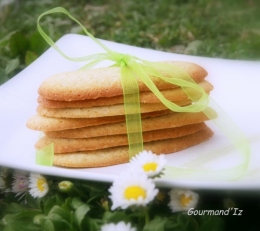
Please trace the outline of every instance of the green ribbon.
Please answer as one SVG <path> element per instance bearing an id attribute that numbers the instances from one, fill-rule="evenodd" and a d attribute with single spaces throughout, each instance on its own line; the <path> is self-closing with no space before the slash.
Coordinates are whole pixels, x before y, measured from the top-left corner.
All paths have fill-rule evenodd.
<path id="1" fill-rule="evenodd" d="M 60 55 L 69 60 L 78 62 L 85 61 L 89 62 L 80 69 L 91 68 L 101 62 L 108 60 L 114 62 L 114 66 L 119 66 L 121 70 L 121 80 L 124 98 L 124 104 L 127 130 L 129 147 L 129 158 L 143 150 L 142 126 L 141 121 L 140 105 L 138 81 L 142 81 L 158 98 L 166 107 L 175 112 L 198 112 L 203 111 L 208 118 L 212 120 L 229 139 L 234 146 L 239 150 L 243 158 L 242 168 L 244 173 L 248 164 L 250 153 L 250 146 L 248 140 L 234 123 L 225 113 L 208 95 L 187 73 L 178 67 L 164 63 L 152 62 L 133 56 L 116 52 L 111 50 L 103 44 L 85 29 L 86 28 L 65 9 L 61 7 L 58 7 L 45 12 L 38 17 L 37 24 L 38 30 L 47 43 L 55 49 Z M 105 50 L 105 52 L 76 58 L 72 58 L 63 53 L 53 41 L 42 29 L 40 25 L 40 21 L 43 16 L 54 13 L 62 13 L 66 15 L 78 24 L 87 35 L 96 43 Z M 174 85 L 181 87 L 186 94 L 194 102 L 186 106 L 179 106 L 168 100 L 163 96 L 152 80 L 151 76 Z M 169 166 L 168 170 L 172 169 L 175 173 L 179 171 L 187 173 L 190 171 Z M 214 108 L 218 115 L 217 119 L 215 115 L 210 108 Z M 193 172 L 201 173 L 195 169 Z"/>
<path id="2" fill-rule="evenodd" d="M 45 166 L 51 166 L 53 165 L 54 151 L 54 144 L 52 143 L 48 145 L 41 149 L 36 151 L 36 164 L 42 165 Z"/>

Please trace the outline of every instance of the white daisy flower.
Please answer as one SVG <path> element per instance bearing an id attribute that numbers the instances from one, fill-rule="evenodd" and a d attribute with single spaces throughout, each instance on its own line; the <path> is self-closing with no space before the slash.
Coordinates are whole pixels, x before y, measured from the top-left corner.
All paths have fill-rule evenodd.
<path id="1" fill-rule="evenodd" d="M 112 209 L 113 210 L 119 207 L 125 209 L 130 206 L 134 205 L 139 206 L 144 206 L 154 199 L 158 192 L 158 189 L 155 188 L 155 185 L 151 179 L 148 179 L 147 175 L 135 172 L 125 172 L 118 177 L 113 183 L 109 190 L 111 194 L 110 198 L 113 202 Z"/>
<path id="2" fill-rule="evenodd" d="M 45 177 L 38 173 L 30 173 L 29 180 L 29 189 L 30 187 L 29 193 L 35 198 L 40 198 L 46 195 L 49 190 L 49 185 L 48 187 L 47 181 Z"/>
<path id="3" fill-rule="evenodd" d="M 135 171 L 140 171 L 145 173 L 149 176 L 147 177 L 154 177 L 159 175 L 163 170 L 167 161 L 166 160 L 165 155 L 161 154 L 162 155 L 157 155 L 149 151 L 143 150 L 145 151 L 143 151 L 131 158 L 130 163 L 130 168 L 131 168 Z"/>
<path id="4" fill-rule="evenodd" d="M 170 203 L 168 204 L 172 211 L 172 212 L 187 211 L 191 208 L 195 208 L 197 204 L 199 199 L 199 195 L 198 194 L 194 192 L 189 190 L 174 189 L 169 192 L 170 198 Z"/>
<path id="5" fill-rule="evenodd" d="M 132 227 L 130 223 L 126 223 L 121 221 L 122 222 L 120 222 L 116 224 L 110 223 L 111 224 L 106 224 L 101 227 L 101 231 L 136 231 L 136 229 Z"/>
<path id="6" fill-rule="evenodd" d="M 29 181 L 27 174 L 28 176 L 28 173 L 24 171 L 19 170 L 15 170 L 13 173 L 12 192 L 17 193 L 17 196 L 21 194 L 25 194 L 28 189 Z"/>

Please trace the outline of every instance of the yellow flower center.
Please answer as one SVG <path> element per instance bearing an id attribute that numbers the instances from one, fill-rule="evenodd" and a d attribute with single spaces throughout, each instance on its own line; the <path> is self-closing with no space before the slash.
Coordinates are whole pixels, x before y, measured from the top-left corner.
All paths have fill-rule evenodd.
<path id="1" fill-rule="evenodd" d="M 185 194 L 182 194 L 180 198 L 180 202 L 183 207 L 185 207 L 189 204 L 192 199 L 192 196 L 187 197 Z"/>
<path id="2" fill-rule="evenodd" d="M 156 171 L 158 164 L 153 162 L 149 162 L 151 163 L 147 163 L 143 165 L 143 168 L 145 172 L 154 171 Z"/>
<path id="3" fill-rule="evenodd" d="M 126 189 L 124 193 L 125 198 L 129 200 L 132 199 L 133 199 L 137 200 L 140 196 L 144 198 L 146 197 L 146 191 L 142 188 L 139 186 L 131 186 L 127 188 Z"/>
<path id="4" fill-rule="evenodd" d="M 60 182 L 59 186 L 66 188 L 68 186 L 68 182 L 62 181 L 64 182 Z"/>
<path id="5" fill-rule="evenodd" d="M 37 182 L 37 187 L 39 190 L 39 191 L 43 192 L 45 189 L 44 185 L 46 182 L 46 180 L 44 179 L 38 179 Z"/>

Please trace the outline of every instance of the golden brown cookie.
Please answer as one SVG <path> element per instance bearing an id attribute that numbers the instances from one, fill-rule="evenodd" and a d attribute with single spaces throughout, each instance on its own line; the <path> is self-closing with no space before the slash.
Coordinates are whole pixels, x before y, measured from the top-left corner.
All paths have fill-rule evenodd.
<path id="1" fill-rule="evenodd" d="M 87 108 L 47 108 L 40 106 L 38 106 L 37 111 L 38 114 L 42 116 L 48 117 L 59 118 L 90 118 L 105 117 L 123 115 L 125 114 L 125 111 L 124 104 L 116 104 L 118 105 L 103 106 Z M 167 107 L 161 103 L 157 103 L 159 104 L 140 104 L 140 107 L 141 113 L 147 113 L 164 110 L 167 110 Z M 192 102 L 189 100 L 186 100 L 182 101 L 177 101 L 176 104 L 180 106 L 184 106 L 189 104 Z M 136 105 L 132 105 L 127 106 L 132 108 L 131 112 L 135 113 L 136 109 Z"/>
<path id="2" fill-rule="evenodd" d="M 82 139 L 75 139 L 53 138 L 46 136 L 39 139 L 35 146 L 36 149 L 41 149 L 50 144 L 50 143 L 54 143 L 54 153 L 63 153 L 83 151 L 92 150 L 103 149 L 111 147 L 124 146 L 128 144 L 128 139 L 126 133 L 121 135 L 116 135 L 95 137 Z M 174 128 L 163 129 L 143 132 L 143 141 L 148 142 L 157 140 L 161 140 L 170 138 L 174 138 L 192 134 L 201 130 L 207 126 L 203 123 L 198 123 L 200 124 L 195 124 Z"/>
<path id="3" fill-rule="evenodd" d="M 202 111 L 197 113 L 172 113 L 154 117 L 146 118 L 142 119 L 142 127 L 143 131 L 147 131 L 154 130 L 169 128 L 178 127 L 190 124 L 200 123 L 209 119 Z M 126 134 L 126 126 L 125 122 L 118 122 L 120 123 L 103 124 L 105 125 L 85 127 L 76 129 L 71 129 L 58 131 L 54 131 L 44 132 L 47 136 L 55 138 L 87 138 L 101 136 L 105 136 L 119 134 Z M 212 113 L 212 117 L 213 116 L 217 117 L 216 113 L 211 109 Z"/>
<path id="4" fill-rule="evenodd" d="M 42 131 L 55 131 L 85 127 L 90 126 L 99 125 L 118 122 L 125 121 L 125 115 L 109 117 L 89 118 L 56 118 L 41 116 L 37 114 L 33 116 L 27 121 L 27 127 L 33 130 Z M 171 113 L 169 110 L 162 110 L 164 111 L 159 111 L 148 113 L 144 113 L 141 115 L 143 119 L 144 118 L 158 116 Z"/>
<path id="5" fill-rule="evenodd" d="M 112 105 L 119 104 L 123 104 L 123 97 L 122 95 L 118 95 L 118 96 L 102 98 L 73 101 L 64 101 L 50 100 L 46 99 L 41 96 L 38 97 L 38 104 L 46 108 L 84 108 L 100 106 Z M 180 88 L 174 88 L 176 89 L 161 90 L 162 95 L 167 99 L 173 102 L 179 101 L 188 100 L 188 97 L 186 93 Z M 160 103 L 159 99 L 155 96 L 155 94 L 149 91 L 145 91 L 147 92 L 140 92 L 140 103 Z M 208 93 L 213 89 L 213 87 L 210 83 L 205 80 L 197 84 L 200 86 Z M 189 90 L 190 94 L 192 94 L 192 90 Z"/>
<path id="6" fill-rule="evenodd" d="M 80 100 L 101 98 L 104 97 L 111 97 L 123 94 L 121 83 L 120 74 L 120 67 L 107 67 L 105 68 L 98 68 L 94 69 L 70 72 L 57 74 L 46 79 L 40 86 L 38 91 L 40 95 L 46 99 L 64 101 Z M 183 62 L 177 62 L 168 61 L 164 62 L 180 68 L 190 75 L 196 82 L 201 82 L 207 75 L 207 71 L 198 65 L 193 63 Z M 166 89 L 170 89 L 176 87 L 172 85 L 157 78 L 151 76 L 152 79 L 156 86 L 161 90 Z M 142 81 L 138 79 L 139 91 L 149 91 L 145 85 Z"/>
<path id="7" fill-rule="evenodd" d="M 126 145 L 121 147 L 117 147 L 92 151 L 61 154 L 54 154 L 54 165 L 66 167 L 77 168 L 87 168 L 108 166 L 126 163 L 129 161 L 128 148 Z M 173 153 L 203 142 L 209 139 L 213 134 L 213 133 L 208 127 L 196 133 L 189 135 L 181 137 L 176 138 L 150 142 L 144 143 L 144 150 L 150 150 L 157 154 L 166 154 Z"/>

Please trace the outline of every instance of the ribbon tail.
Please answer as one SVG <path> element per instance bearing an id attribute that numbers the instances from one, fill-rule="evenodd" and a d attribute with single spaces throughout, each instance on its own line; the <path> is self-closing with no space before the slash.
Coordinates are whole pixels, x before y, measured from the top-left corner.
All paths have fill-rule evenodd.
<path id="1" fill-rule="evenodd" d="M 129 149 L 129 159 L 143 150 L 143 138 L 142 134 L 141 113 L 140 104 L 139 91 L 138 84 L 135 76 L 133 76 L 134 74 L 130 68 L 126 66 L 122 66 L 121 69 L 121 81 L 123 89 L 124 95 L 124 104 L 126 123 L 128 139 Z"/>
<path id="2" fill-rule="evenodd" d="M 143 74 L 139 76 L 146 85 L 157 97 L 166 107 L 173 111 L 178 112 L 198 112 L 202 111 L 207 107 L 208 103 L 208 95 L 203 88 L 196 83 L 185 71 L 180 68 L 176 66 L 165 63 L 156 63 L 147 61 L 143 61 L 144 65 L 142 69 L 143 69 Z M 184 92 L 193 102 L 192 104 L 185 106 L 179 106 L 170 101 L 164 97 L 157 87 L 153 82 L 149 76 L 155 77 L 176 86 L 181 87 Z"/>
<path id="3" fill-rule="evenodd" d="M 212 112 L 206 109 L 203 112 L 219 129 L 239 152 L 242 158 L 242 163 L 240 167 L 241 172 L 237 172 L 237 175 L 241 175 L 242 176 L 244 174 L 248 167 L 251 153 L 251 148 L 250 143 L 247 137 L 235 123 L 227 114 L 214 100 L 209 97 L 209 106 L 213 108 L 219 116 L 212 118 Z"/>
<path id="4" fill-rule="evenodd" d="M 93 67 L 103 61 L 107 59 L 103 58 L 105 59 L 98 58 L 100 59 L 94 60 L 81 67 L 79 70 L 91 69 Z"/>
<path id="5" fill-rule="evenodd" d="M 54 153 L 54 143 L 52 143 L 48 145 L 41 149 L 36 151 L 36 164 L 46 166 L 51 166 L 53 165 Z"/>
<path id="6" fill-rule="evenodd" d="M 63 53 L 54 42 L 43 30 L 40 25 L 40 19 L 46 15 L 57 13 L 62 13 L 66 15 L 80 26 L 86 35 L 87 35 L 96 43 L 106 51 L 106 52 L 111 53 L 113 52 L 107 47 L 103 44 L 90 33 L 88 32 L 84 26 L 63 7 L 57 7 L 43 13 L 38 17 L 37 22 L 37 28 L 42 37 L 44 38 L 47 43 L 51 46 L 59 53 L 65 58 L 72 61 L 86 61 L 88 57 L 86 57 L 72 58 Z"/>

